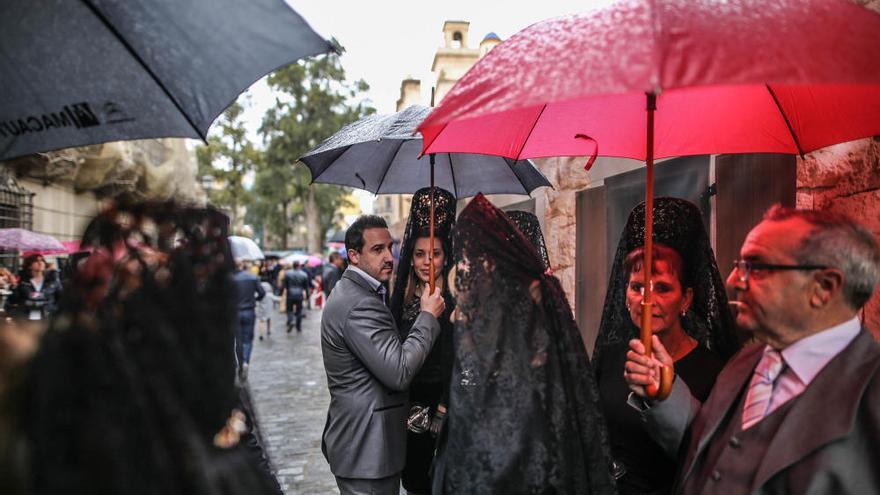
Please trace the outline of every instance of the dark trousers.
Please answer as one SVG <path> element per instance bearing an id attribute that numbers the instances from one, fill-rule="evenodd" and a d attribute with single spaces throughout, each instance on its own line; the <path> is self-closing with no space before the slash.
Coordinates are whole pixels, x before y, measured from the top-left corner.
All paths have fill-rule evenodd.
<path id="1" fill-rule="evenodd" d="M 239 309 L 238 314 L 238 326 L 235 337 L 235 350 L 239 368 L 244 364 L 249 362 L 253 344 L 255 323 L 256 319 L 255 311 L 252 307 L 251 309 Z"/>
<path id="2" fill-rule="evenodd" d="M 287 327 L 290 328 L 294 322 L 294 313 L 295 315 L 295 324 L 297 331 L 301 331 L 301 327 L 303 303 L 303 298 L 287 298 L 286 303 Z"/>

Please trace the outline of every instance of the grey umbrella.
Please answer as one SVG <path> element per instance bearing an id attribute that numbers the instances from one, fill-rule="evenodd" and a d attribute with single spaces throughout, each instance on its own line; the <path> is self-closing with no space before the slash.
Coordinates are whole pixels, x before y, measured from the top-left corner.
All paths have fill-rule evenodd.
<path id="1" fill-rule="evenodd" d="M 372 115 L 346 126 L 299 159 L 310 169 L 313 182 L 343 185 L 364 189 L 374 193 L 412 193 L 428 185 L 448 190 L 457 198 L 474 196 L 480 192 L 487 194 L 530 194 L 536 187 L 552 186 L 544 175 L 528 160 L 516 161 L 508 158 L 481 154 L 447 153 L 421 157 L 422 139 L 412 134 L 431 109 L 423 106 L 411 106 L 400 112 L 389 115 Z M 433 255 L 434 231 L 434 208 L 432 196 L 430 219 L 430 239 L 429 260 Z M 429 263 L 430 291 L 434 290 L 434 264 Z"/>
<path id="2" fill-rule="evenodd" d="M 211 123 L 244 89 L 268 72 L 303 57 L 331 51 L 333 45 L 315 33 L 300 16 L 281 0 L 166 0 L 136 1 L 109 0 L 2 0 L 0 8 L 0 160 L 31 153 L 117 140 L 163 137 L 204 138 Z"/>
<path id="3" fill-rule="evenodd" d="M 435 159 L 434 183 L 432 182 L 430 158 L 420 157 L 422 142 L 421 138 L 413 135 L 418 125 L 430 111 L 430 107 L 412 106 L 400 112 L 389 115 L 371 115 L 346 126 L 299 159 L 311 170 L 312 182 L 343 185 L 367 190 L 376 194 L 397 193 L 412 193 L 425 186 L 432 185 L 448 190 L 457 198 L 474 196 L 478 193 L 491 194 L 507 193 L 529 195 L 536 187 L 551 186 L 550 182 L 527 160 L 517 161 L 503 157 L 466 153 L 436 154 Z"/>

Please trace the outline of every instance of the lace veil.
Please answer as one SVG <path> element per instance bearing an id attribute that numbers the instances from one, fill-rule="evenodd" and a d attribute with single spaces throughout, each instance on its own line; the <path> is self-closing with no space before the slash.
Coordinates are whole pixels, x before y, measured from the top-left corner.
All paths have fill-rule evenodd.
<path id="1" fill-rule="evenodd" d="M 723 282 L 698 207 L 683 199 L 667 197 L 655 198 L 654 209 L 654 241 L 670 247 L 681 255 L 685 268 L 684 280 L 694 291 L 693 302 L 682 322 L 685 331 L 701 344 L 714 351 L 725 361 L 737 351 L 739 346 L 734 331 L 734 322 L 728 306 L 728 301 Z M 644 233 L 645 204 L 641 203 L 635 207 L 629 216 L 620 239 L 611 271 L 600 327 L 593 356 L 595 360 L 607 346 L 626 340 L 637 338 L 639 330 L 632 322 L 625 304 L 628 279 L 624 267 L 625 257 L 631 250 L 644 244 Z"/>
<path id="2" fill-rule="evenodd" d="M 598 396 L 585 348 L 558 279 L 545 273 L 545 265 L 532 243 L 503 212 L 494 207 L 486 198 L 479 194 L 458 217 L 454 237 L 456 269 L 457 315 L 454 337 L 455 351 L 446 437 L 435 465 L 434 493 L 613 493 L 603 419 L 597 404 Z"/>
<path id="3" fill-rule="evenodd" d="M 518 210 L 506 211 L 507 216 L 513 221 L 516 226 L 525 236 L 531 243 L 536 250 L 544 266 L 545 270 L 551 267 L 544 237 L 537 216 L 529 212 Z"/>

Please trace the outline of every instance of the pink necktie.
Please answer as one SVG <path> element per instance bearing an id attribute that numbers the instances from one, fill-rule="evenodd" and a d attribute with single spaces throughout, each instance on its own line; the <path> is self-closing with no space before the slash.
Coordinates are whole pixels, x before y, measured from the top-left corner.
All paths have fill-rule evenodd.
<path id="1" fill-rule="evenodd" d="M 767 414 L 773 390 L 774 383 L 779 376 L 784 366 L 783 358 L 778 351 L 768 346 L 765 350 L 762 358 L 756 367 L 750 383 L 744 406 L 742 417 L 742 429 L 745 430 L 758 422 Z"/>

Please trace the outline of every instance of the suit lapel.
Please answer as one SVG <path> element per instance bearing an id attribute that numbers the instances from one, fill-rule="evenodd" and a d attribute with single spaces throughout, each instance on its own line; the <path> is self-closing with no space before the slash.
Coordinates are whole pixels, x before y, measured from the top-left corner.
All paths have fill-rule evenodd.
<path id="1" fill-rule="evenodd" d="M 692 438 L 698 439 L 695 446 L 693 440 L 685 458 L 682 480 L 686 480 L 692 473 L 696 460 L 702 454 L 717 431 L 727 413 L 736 403 L 739 393 L 750 379 L 754 369 L 761 358 L 764 344 L 756 344 L 746 348 L 730 362 L 729 367 L 719 375 L 712 392 L 695 420 L 692 430 Z"/>
<path id="2" fill-rule="evenodd" d="M 771 477 L 815 450 L 851 432 L 860 400 L 868 383 L 880 366 L 880 352 L 870 333 L 863 328 L 857 337 L 841 352 L 828 363 L 796 400 L 769 446 L 753 482 L 752 491 L 761 486 Z M 834 404 L 835 412 L 832 418 L 827 417 L 827 404 Z"/>

